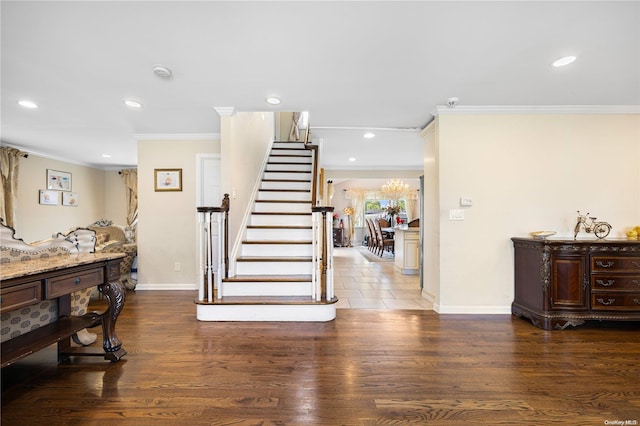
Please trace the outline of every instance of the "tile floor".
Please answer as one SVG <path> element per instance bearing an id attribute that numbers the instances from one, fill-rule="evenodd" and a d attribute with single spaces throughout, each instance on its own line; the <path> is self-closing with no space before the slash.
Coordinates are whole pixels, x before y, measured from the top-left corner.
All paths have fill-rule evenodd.
<path id="1" fill-rule="evenodd" d="M 393 261 L 370 261 L 355 248 L 337 247 L 334 251 L 334 277 L 335 293 L 339 300 L 337 309 L 406 309 L 433 310 L 432 303 L 422 297 L 418 275 L 403 275 L 394 268 Z"/>

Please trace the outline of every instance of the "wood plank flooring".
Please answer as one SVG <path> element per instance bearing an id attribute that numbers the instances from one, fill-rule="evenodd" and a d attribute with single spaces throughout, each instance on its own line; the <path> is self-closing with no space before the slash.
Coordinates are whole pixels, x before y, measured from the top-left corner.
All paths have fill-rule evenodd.
<path id="1" fill-rule="evenodd" d="M 128 353 L 120 363 L 111 363 L 95 358 L 77 358 L 64 365 L 57 365 L 53 346 L 2 370 L 2 425 L 395 425 L 431 423 L 437 425 L 603 425 L 613 421 L 640 421 L 640 336 L 638 323 L 596 324 L 563 331 L 546 332 L 510 315 L 440 315 L 428 310 L 372 310 L 338 309 L 336 321 L 325 323 L 209 323 L 195 321 L 195 292 L 165 291 L 130 292 L 116 329 Z"/>

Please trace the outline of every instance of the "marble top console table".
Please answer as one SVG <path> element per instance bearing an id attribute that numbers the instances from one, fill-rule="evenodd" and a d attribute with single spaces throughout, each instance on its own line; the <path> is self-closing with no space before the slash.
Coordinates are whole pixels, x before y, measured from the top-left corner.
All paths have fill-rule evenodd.
<path id="1" fill-rule="evenodd" d="M 72 356 L 101 356 L 113 362 L 118 361 L 126 354 L 121 342 L 115 332 L 115 324 L 125 302 L 125 291 L 119 282 L 120 273 L 119 266 L 125 254 L 119 253 L 87 253 L 21 261 L 2 264 L 0 271 L 0 313 L 9 312 L 46 300 L 56 300 L 58 304 L 58 317 L 56 321 L 4 342 L 1 348 L 1 366 L 4 367 L 54 343 L 58 343 L 58 358 L 61 362 Z M 81 317 L 71 316 L 71 294 L 76 291 L 96 286 L 108 302 L 108 309 L 102 313 L 89 313 Z M 103 349 L 87 347 L 71 347 L 71 336 L 80 329 L 102 325 L 103 333 Z"/>

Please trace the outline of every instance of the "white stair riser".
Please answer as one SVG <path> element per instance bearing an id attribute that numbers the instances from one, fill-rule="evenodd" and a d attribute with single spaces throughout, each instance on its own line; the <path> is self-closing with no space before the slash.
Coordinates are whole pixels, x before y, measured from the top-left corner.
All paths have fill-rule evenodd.
<path id="1" fill-rule="evenodd" d="M 259 261 L 253 262 L 248 262 L 236 261 L 236 271 L 237 275 L 295 275 L 312 274 L 312 262 L 285 262 L 269 261 L 263 262 Z"/>
<path id="2" fill-rule="evenodd" d="M 310 164 L 312 160 L 310 156 L 299 156 L 295 154 L 291 156 L 285 153 L 276 152 L 275 154 L 273 151 L 269 157 L 269 162 L 275 162 L 298 163 L 306 163 Z"/>
<path id="3" fill-rule="evenodd" d="M 272 146 L 272 148 L 276 148 L 295 149 L 305 149 L 305 146 L 303 142 L 274 142 Z"/>
<path id="4" fill-rule="evenodd" d="M 312 296 L 311 282 L 227 282 L 223 284 L 225 296 Z"/>
<path id="5" fill-rule="evenodd" d="M 306 256 L 311 256 L 312 254 L 313 248 L 311 244 L 242 244 L 242 256 L 270 256 L 283 257 Z"/>
<path id="6" fill-rule="evenodd" d="M 311 173 L 291 173 L 279 171 L 265 171 L 263 178 L 266 179 L 275 179 L 298 180 L 311 180 Z M 285 187 L 279 186 L 275 188 L 283 188 Z M 282 182 L 277 182 L 280 183 Z"/>
<path id="7" fill-rule="evenodd" d="M 259 191 L 258 196 L 258 200 L 278 200 L 301 201 L 307 201 L 311 203 L 311 192 L 297 192 L 275 191 Z"/>
<path id="8" fill-rule="evenodd" d="M 296 182 L 298 181 L 279 181 L 273 182 L 263 181 L 261 184 L 261 189 L 277 189 L 286 190 L 290 189 L 295 190 L 309 190 L 311 186 L 311 181 Z M 298 178 L 302 180 L 302 177 Z"/>
<path id="9" fill-rule="evenodd" d="M 285 203 L 263 202 L 256 202 L 254 208 L 254 212 L 261 212 L 304 213 L 311 213 L 311 202 L 305 203 Z"/>
<path id="10" fill-rule="evenodd" d="M 310 305 L 266 305 L 258 304 L 236 305 L 197 305 L 197 319 L 201 321 L 284 321 L 307 322 L 326 322 L 335 319 L 336 315 L 336 303 L 332 304 Z"/>
<path id="11" fill-rule="evenodd" d="M 310 150 L 302 149 L 289 149 L 285 148 L 276 149 L 271 151 L 270 155 L 289 155 L 302 156 L 306 157 L 311 158 L 311 152 Z"/>
<path id="12" fill-rule="evenodd" d="M 312 168 L 311 164 L 298 163 L 280 164 L 275 164 L 269 163 L 271 164 L 267 164 L 266 169 L 268 171 L 307 171 L 311 172 Z"/>
<path id="13" fill-rule="evenodd" d="M 312 229 L 288 229 L 284 235 L 282 229 L 261 229 L 249 228 L 247 230 L 246 239 L 254 241 L 256 240 L 279 241 L 283 240 L 283 239 L 295 241 L 307 241 L 312 239 Z"/>
<path id="14" fill-rule="evenodd" d="M 251 225 L 258 226 L 312 226 L 312 216 L 310 215 L 252 215 L 250 219 Z M 280 239 L 284 240 L 289 239 L 286 234 L 280 232 Z"/>

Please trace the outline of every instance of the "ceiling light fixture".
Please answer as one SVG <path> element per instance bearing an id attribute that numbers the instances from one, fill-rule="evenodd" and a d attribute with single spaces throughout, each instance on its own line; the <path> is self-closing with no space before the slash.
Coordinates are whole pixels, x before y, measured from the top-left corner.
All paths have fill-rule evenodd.
<path id="1" fill-rule="evenodd" d="M 554 67 L 562 67 L 570 64 L 574 62 L 577 58 L 576 56 L 567 56 L 560 58 L 553 62 L 552 65 Z"/>
<path id="2" fill-rule="evenodd" d="M 17 103 L 21 106 L 25 108 L 34 109 L 38 108 L 40 106 L 34 102 L 27 100 L 21 100 Z"/>
<path id="3" fill-rule="evenodd" d="M 370 132 L 363 134 L 364 139 L 365 138 L 370 139 L 375 137 L 375 134 Z"/>
<path id="4" fill-rule="evenodd" d="M 161 78 L 166 79 L 170 79 L 172 76 L 172 72 L 169 68 L 162 65 L 154 65 L 152 69 L 155 75 L 156 75 Z"/>
<path id="5" fill-rule="evenodd" d="M 356 160 L 357 159 L 353 157 L 349 157 L 348 160 L 350 162 L 355 162 Z"/>
<path id="6" fill-rule="evenodd" d="M 134 109 L 138 109 L 142 108 L 143 104 L 137 101 L 128 99 L 123 101 L 125 105 L 129 107 Z"/>
<path id="7" fill-rule="evenodd" d="M 105 158 L 111 158 L 111 155 L 109 154 L 102 154 L 102 157 Z"/>
<path id="8" fill-rule="evenodd" d="M 266 100 L 266 102 L 272 105 L 276 105 L 280 104 L 281 100 L 279 98 L 275 97 L 268 97 Z"/>

